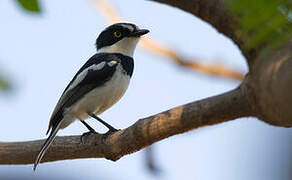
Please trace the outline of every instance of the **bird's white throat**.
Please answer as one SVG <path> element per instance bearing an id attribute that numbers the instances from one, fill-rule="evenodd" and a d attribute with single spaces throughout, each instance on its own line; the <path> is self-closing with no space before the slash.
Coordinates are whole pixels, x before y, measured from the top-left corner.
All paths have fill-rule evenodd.
<path id="1" fill-rule="evenodd" d="M 133 57 L 134 51 L 138 42 L 140 38 L 138 37 L 126 37 L 121 40 L 110 46 L 107 46 L 102 48 L 97 51 L 97 53 L 120 53 L 127 56 L 132 57 Z"/>

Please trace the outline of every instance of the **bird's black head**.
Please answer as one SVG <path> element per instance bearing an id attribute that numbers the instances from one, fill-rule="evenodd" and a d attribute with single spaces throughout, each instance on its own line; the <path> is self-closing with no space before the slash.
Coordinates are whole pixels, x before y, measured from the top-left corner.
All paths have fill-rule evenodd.
<path id="1" fill-rule="evenodd" d="M 143 29 L 139 29 L 136 25 L 129 23 L 117 23 L 108 27 L 104 30 L 101 32 L 96 41 L 96 47 L 98 51 L 102 49 L 103 47 L 103 50 L 109 51 L 109 49 L 113 50 L 132 48 L 136 48 L 131 46 L 135 46 L 138 41 L 139 37 L 149 32 L 149 30 Z"/>

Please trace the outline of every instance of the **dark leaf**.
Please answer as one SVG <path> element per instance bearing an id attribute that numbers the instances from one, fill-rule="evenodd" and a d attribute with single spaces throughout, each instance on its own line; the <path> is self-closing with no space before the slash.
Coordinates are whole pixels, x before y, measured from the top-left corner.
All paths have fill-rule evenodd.
<path id="1" fill-rule="evenodd" d="M 11 87 L 10 83 L 1 76 L 0 77 L 0 91 L 6 91 L 11 89 Z"/>
<path id="2" fill-rule="evenodd" d="M 25 10 L 31 12 L 39 13 L 41 11 L 40 8 L 38 1 L 39 0 L 17 0 L 18 4 Z"/>

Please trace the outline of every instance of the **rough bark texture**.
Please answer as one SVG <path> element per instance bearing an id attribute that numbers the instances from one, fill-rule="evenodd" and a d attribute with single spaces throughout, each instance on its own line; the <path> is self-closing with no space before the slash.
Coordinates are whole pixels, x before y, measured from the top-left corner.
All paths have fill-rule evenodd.
<path id="1" fill-rule="evenodd" d="M 80 158 L 99 158 L 103 157 L 115 161 L 127 154 L 129 154 L 139 150 L 160 140 L 176 134 L 182 133 L 203 126 L 216 124 L 244 116 L 252 116 L 253 114 L 246 101 L 246 89 L 241 87 L 221 95 L 216 96 L 205 99 L 177 107 L 147 118 L 141 119 L 127 129 L 121 130 L 111 135 L 92 134 L 83 138 L 83 144 L 81 141 L 80 136 L 73 136 L 57 137 L 54 142 L 45 155 L 42 162 Z M 44 141 L 45 140 L 37 140 L 37 141 L 6 143 L 0 143 L 0 164 L 29 164 L 34 162 L 35 157 Z"/>
<path id="2" fill-rule="evenodd" d="M 267 54 L 266 52 L 256 60 L 254 65 L 251 70 L 250 76 L 251 78 L 249 82 L 251 88 L 253 92 L 254 98 L 253 102 L 251 104 L 257 113 L 257 117 L 264 121 L 273 125 L 287 127 L 292 127 L 292 84 L 292 39 L 278 49 L 270 50 Z"/>

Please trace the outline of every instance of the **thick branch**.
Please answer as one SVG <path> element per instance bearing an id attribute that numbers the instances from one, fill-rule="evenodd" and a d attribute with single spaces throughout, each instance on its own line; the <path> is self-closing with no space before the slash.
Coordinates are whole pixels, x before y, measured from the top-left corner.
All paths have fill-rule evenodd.
<path id="1" fill-rule="evenodd" d="M 169 110 L 147 118 L 141 119 L 131 126 L 125 129 L 108 136 L 99 134 L 87 136 L 82 144 L 79 136 L 73 136 L 57 137 L 52 145 L 44 157 L 43 162 L 81 158 L 100 158 L 104 157 L 113 161 L 117 160 L 123 156 L 132 153 L 152 144 L 167 137 L 188 131 L 199 127 L 221 123 L 241 117 L 254 115 L 248 105 L 247 97 L 247 93 L 244 82 L 239 88 L 223 94 L 187 104 Z M 44 141 L 45 140 L 39 140 L 35 141 L 5 143 L 0 143 L 0 164 L 28 164 L 33 163 L 35 157 Z"/>
<path id="2" fill-rule="evenodd" d="M 277 49 L 271 49 L 263 52 L 259 57 L 251 70 L 250 75 L 250 84 L 249 82 L 251 93 L 255 96 L 249 97 L 251 104 L 257 113 L 257 117 L 266 122 L 275 125 L 285 127 L 292 127 L 292 113 L 291 109 L 292 105 L 292 98 L 291 94 L 292 90 L 292 36 L 289 41 Z"/>

